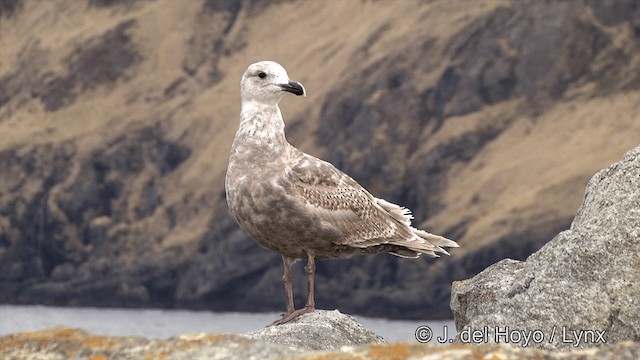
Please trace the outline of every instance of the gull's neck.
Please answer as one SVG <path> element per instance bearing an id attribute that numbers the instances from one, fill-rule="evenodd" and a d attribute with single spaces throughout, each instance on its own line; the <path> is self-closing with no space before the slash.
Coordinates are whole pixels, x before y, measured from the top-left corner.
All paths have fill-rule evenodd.
<path id="1" fill-rule="evenodd" d="M 260 141 L 272 142 L 277 141 L 284 141 L 284 123 L 280 109 L 276 103 L 267 103 L 244 100 L 242 104 L 240 126 L 237 135 L 249 136 L 255 138 Z"/>
<path id="2" fill-rule="evenodd" d="M 243 100 L 242 104 L 241 113 L 240 125 L 235 138 L 232 149 L 232 156 L 242 154 L 253 157 L 258 156 L 264 160 L 281 156 L 288 150 L 289 144 L 286 140 L 284 130 L 284 123 L 280 109 L 276 103 L 266 103 L 253 101 Z"/>

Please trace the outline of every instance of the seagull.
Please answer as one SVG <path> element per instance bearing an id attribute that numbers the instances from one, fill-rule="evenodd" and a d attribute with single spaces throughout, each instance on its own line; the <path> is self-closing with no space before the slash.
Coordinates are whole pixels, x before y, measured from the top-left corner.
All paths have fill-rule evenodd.
<path id="1" fill-rule="evenodd" d="M 314 287 L 315 259 L 346 258 L 354 255 L 386 252 L 404 258 L 416 258 L 422 254 L 433 257 L 449 253 L 442 247 L 459 247 L 456 242 L 411 226 L 412 217 L 410 210 L 374 196 L 349 176 L 329 163 L 305 153 L 292 146 L 285 138 L 285 125 L 278 104 L 285 93 L 306 97 L 306 91 L 301 83 L 290 80 L 286 70 L 278 62 L 263 61 L 251 64 L 241 78 L 241 105 L 240 124 L 232 145 L 225 181 L 226 200 L 230 211 L 241 228 L 263 247 L 281 255 L 284 267 L 283 281 L 287 300 L 287 312 L 271 325 L 284 324 L 301 315 L 315 310 Z M 305 307 L 296 310 L 294 306 L 291 265 L 296 261 L 307 258 L 307 263 L 304 268 L 308 278 L 308 294 Z"/>

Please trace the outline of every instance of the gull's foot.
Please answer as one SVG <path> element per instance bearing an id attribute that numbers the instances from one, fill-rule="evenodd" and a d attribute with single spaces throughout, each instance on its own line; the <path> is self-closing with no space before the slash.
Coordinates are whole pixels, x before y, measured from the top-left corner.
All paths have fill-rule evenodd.
<path id="1" fill-rule="evenodd" d="M 269 325 L 267 326 L 274 326 L 283 324 L 288 322 L 300 316 L 301 315 L 315 311 L 315 307 L 304 306 L 306 307 L 299 309 L 287 314 L 283 314 L 281 319 L 279 319 L 275 321 Z"/>

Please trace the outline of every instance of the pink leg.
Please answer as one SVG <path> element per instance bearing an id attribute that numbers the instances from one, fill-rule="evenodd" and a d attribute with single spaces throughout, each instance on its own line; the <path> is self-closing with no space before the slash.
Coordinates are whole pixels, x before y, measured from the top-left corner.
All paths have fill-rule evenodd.
<path id="1" fill-rule="evenodd" d="M 283 256 L 284 272 L 283 279 L 287 300 L 287 315 L 293 313 L 295 310 L 293 295 L 293 291 L 292 276 L 291 267 L 293 263 L 294 263 L 296 259 L 288 257 Z"/>
<path id="2" fill-rule="evenodd" d="M 272 323 L 270 326 L 283 324 L 292 320 L 303 314 L 309 313 L 315 310 L 314 288 L 315 266 L 314 254 L 311 250 L 307 252 L 308 258 L 308 262 L 305 267 L 308 277 L 308 296 L 306 305 L 304 308 L 293 311 L 286 314 L 280 319 Z M 287 293 L 292 286 L 290 282 L 287 289 L 287 284 L 285 279 L 285 286 Z M 291 300 L 292 298 L 292 289 L 291 291 Z M 286 267 L 286 259 L 285 262 L 285 269 Z M 285 278 L 286 276 L 286 269 L 285 271 Z"/>
<path id="3" fill-rule="evenodd" d="M 315 310 L 315 292 L 314 288 L 315 288 L 314 284 L 315 280 L 315 268 L 316 270 L 314 256 L 313 252 L 308 251 L 308 261 L 306 267 L 305 265 L 305 270 L 308 276 L 308 287 L 307 302 L 305 308 L 309 309 L 308 313 Z"/>

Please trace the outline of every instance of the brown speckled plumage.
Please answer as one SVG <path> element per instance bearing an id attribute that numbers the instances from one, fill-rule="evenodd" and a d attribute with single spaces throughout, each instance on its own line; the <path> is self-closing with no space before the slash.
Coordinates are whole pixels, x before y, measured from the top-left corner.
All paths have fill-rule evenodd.
<path id="1" fill-rule="evenodd" d="M 454 241 L 411 227 L 411 216 L 409 210 L 373 196 L 350 177 L 329 163 L 299 151 L 286 141 L 283 122 L 278 103 L 285 91 L 304 96 L 304 89 L 301 84 L 290 81 L 285 70 L 277 63 L 266 61 L 250 65 L 241 81 L 242 108 L 240 125 L 233 143 L 225 183 L 228 206 L 241 228 L 263 246 L 282 255 L 285 266 L 284 280 L 288 298 L 287 313 L 276 323 L 283 323 L 314 309 L 313 292 L 314 259 L 343 258 L 354 255 L 388 252 L 398 256 L 414 258 L 422 254 L 436 257 L 438 253 L 448 254 L 442 247 L 458 247 Z M 308 258 L 307 270 L 310 286 L 310 292 L 306 308 L 293 310 L 290 266 L 295 260 Z"/>

